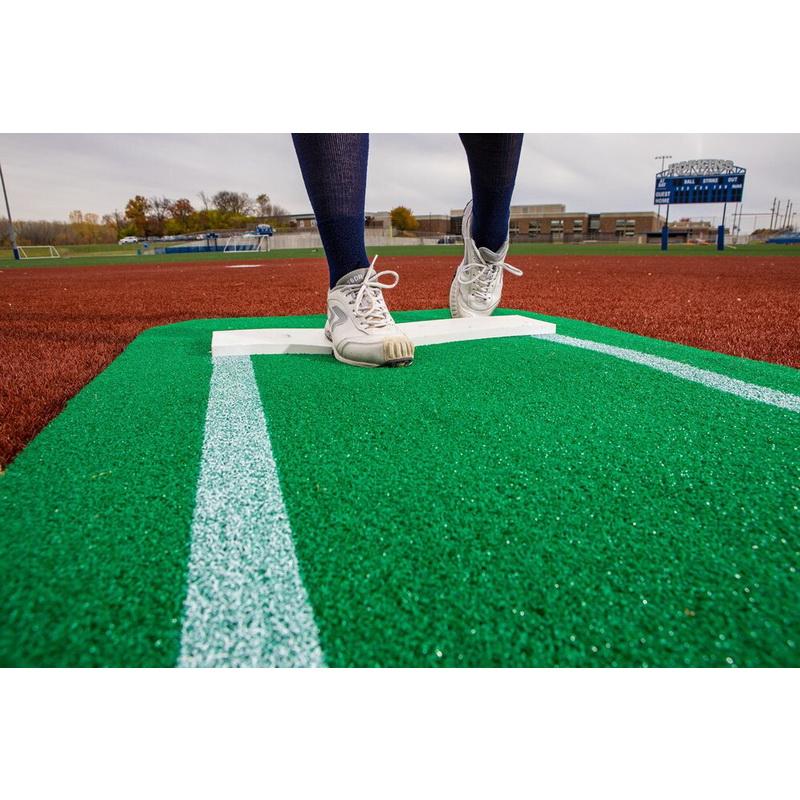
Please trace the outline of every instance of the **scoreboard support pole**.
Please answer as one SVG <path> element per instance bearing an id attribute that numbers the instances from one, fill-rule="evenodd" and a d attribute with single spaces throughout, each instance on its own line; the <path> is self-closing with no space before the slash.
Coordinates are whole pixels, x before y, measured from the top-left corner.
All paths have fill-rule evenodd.
<path id="1" fill-rule="evenodd" d="M 722 252 L 725 248 L 725 219 L 726 215 L 727 203 L 724 203 L 723 210 L 722 220 L 722 224 L 718 227 L 717 234 L 717 250 Z"/>
<path id="2" fill-rule="evenodd" d="M 661 231 L 661 251 L 668 251 L 669 229 L 668 225 L 669 221 L 669 211 L 670 207 L 667 203 L 666 210 L 666 219 Z"/>

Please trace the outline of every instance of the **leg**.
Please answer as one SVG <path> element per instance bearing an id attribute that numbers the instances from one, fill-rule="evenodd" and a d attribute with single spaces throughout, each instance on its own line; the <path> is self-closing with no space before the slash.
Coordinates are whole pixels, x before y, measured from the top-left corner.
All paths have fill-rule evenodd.
<path id="1" fill-rule="evenodd" d="M 332 344 L 334 356 L 341 362 L 363 367 L 403 366 L 413 362 L 414 345 L 395 324 L 383 298 L 383 290 L 394 287 L 400 277 L 393 271 L 376 272 L 368 260 L 364 240 L 366 178 L 369 142 L 368 134 L 293 134 L 294 143 L 306 187 L 316 218 L 329 267 L 330 285 L 327 301 L 328 317 L 324 332 Z M 380 278 L 394 275 L 394 282 L 382 283 Z"/>
<path id="2" fill-rule="evenodd" d="M 464 243 L 464 255 L 451 284 L 449 299 L 451 316 L 455 318 L 490 316 L 499 305 L 502 295 L 504 273 L 520 276 L 522 271 L 506 262 L 509 245 L 510 206 L 522 144 L 522 134 L 460 134 L 469 162 L 472 191 L 472 200 L 465 209 L 462 224 Z"/>
<path id="3" fill-rule="evenodd" d="M 355 269 L 369 266 L 364 239 L 365 215 L 365 193 L 369 142 L 368 134 L 293 134 L 293 139 L 304 181 L 315 216 L 328 263 L 331 287 L 345 274 Z"/>
<path id="4" fill-rule="evenodd" d="M 472 238 L 477 247 L 485 247 L 495 252 L 502 248 L 508 237 L 511 199 L 515 182 L 523 138 L 523 134 L 459 134 L 466 152 L 470 171 L 473 201 L 472 214 Z"/>

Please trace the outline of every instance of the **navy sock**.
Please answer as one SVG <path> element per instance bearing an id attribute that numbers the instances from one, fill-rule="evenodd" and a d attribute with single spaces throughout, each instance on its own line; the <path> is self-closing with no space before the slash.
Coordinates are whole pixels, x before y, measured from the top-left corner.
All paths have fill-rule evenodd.
<path id="1" fill-rule="evenodd" d="M 465 149 L 469 165 L 473 200 L 471 233 L 476 246 L 496 251 L 502 247 L 508 237 L 511 199 L 515 182 L 523 138 L 523 134 L 459 134 Z"/>
<path id="2" fill-rule="evenodd" d="M 369 141 L 368 134 L 293 134 L 293 140 L 307 192 L 315 215 L 329 267 L 330 286 L 334 285 L 345 274 L 355 269 L 369 266 L 364 237 L 365 219 L 365 195 Z"/>

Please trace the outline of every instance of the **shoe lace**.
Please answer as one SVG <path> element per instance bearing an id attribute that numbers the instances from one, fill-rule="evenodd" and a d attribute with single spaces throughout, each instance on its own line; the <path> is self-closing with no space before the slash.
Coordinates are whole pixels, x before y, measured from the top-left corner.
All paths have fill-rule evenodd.
<path id="1" fill-rule="evenodd" d="M 459 271 L 457 279 L 460 284 L 465 285 L 473 284 L 472 294 L 482 301 L 489 301 L 495 286 L 504 270 L 516 276 L 523 276 L 523 271 L 502 260 L 494 262 L 473 261 L 465 264 L 463 269 Z"/>
<path id="2" fill-rule="evenodd" d="M 374 266 L 378 256 L 375 256 L 361 283 L 347 288 L 349 302 L 354 306 L 354 315 L 359 322 L 369 327 L 384 327 L 394 322 L 383 298 L 382 290 L 393 288 L 399 283 L 399 274 L 393 270 L 375 271 Z M 394 280 L 390 283 L 381 283 L 379 279 L 385 276 L 393 276 Z"/>

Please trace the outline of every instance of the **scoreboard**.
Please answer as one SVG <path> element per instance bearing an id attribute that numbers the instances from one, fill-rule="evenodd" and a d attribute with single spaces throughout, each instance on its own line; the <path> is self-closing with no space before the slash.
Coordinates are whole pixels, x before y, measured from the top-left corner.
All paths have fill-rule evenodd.
<path id="1" fill-rule="evenodd" d="M 741 202 L 745 175 L 721 173 L 714 175 L 671 176 L 656 176 L 654 205 L 707 203 L 734 203 Z"/>

